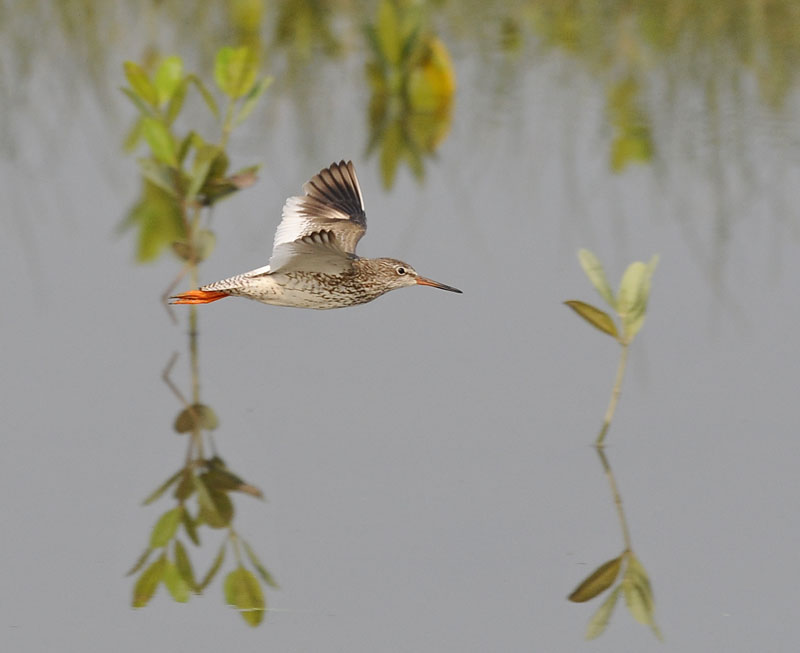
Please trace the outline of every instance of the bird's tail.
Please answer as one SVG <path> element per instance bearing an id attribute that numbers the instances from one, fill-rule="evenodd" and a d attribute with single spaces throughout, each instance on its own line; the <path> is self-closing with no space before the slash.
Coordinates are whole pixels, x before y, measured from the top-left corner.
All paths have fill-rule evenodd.
<path id="1" fill-rule="evenodd" d="M 199 290 L 192 290 L 171 297 L 172 304 L 204 304 L 216 301 L 229 296 L 227 292 Z"/>

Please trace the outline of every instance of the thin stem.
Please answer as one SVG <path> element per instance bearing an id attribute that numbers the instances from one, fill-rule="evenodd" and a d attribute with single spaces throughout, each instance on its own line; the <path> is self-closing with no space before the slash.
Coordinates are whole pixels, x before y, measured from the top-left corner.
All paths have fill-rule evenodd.
<path id="1" fill-rule="evenodd" d="M 227 147 L 228 140 L 233 127 L 233 114 L 235 106 L 234 100 L 229 99 L 228 101 L 224 119 L 221 132 L 220 148 L 223 150 Z"/>
<path id="2" fill-rule="evenodd" d="M 199 371 L 198 322 L 197 306 L 192 305 L 189 312 L 189 343 L 192 397 L 193 406 L 200 403 L 200 375 Z M 196 211 L 192 221 L 191 244 L 192 255 L 188 263 L 189 271 L 192 287 L 197 288 L 199 279 L 194 238 L 199 211 Z M 199 458 L 203 458 L 203 450 L 202 433 L 198 420 L 194 419 L 195 427 L 192 434 Z"/>
<path id="3" fill-rule="evenodd" d="M 621 389 L 627 362 L 629 343 L 621 342 L 621 352 L 617 370 L 615 383 L 613 389 L 602 427 L 595 443 L 597 447 L 603 447 L 604 439 L 612 421 L 621 392 Z"/>
<path id="4" fill-rule="evenodd" d="M 229 529 L 229 539 L 233 542 L 233 546 L 234 554 L 239 565 L 239 566 L 243 566 L 243 561 L 241 551 L 241 547 L 240 540 L 238 535 L 232 526 Z"/>
<path id="5" fill-rule="evenodd" d="M 599 456 L 610 485 L 615 504 L 623 535 L 626 551 L 632 551 L 631 537 L 625 516 L 622 504 L 622 500 L 612 471 L 609 463 L 604 453 L 602 446 L 598 444 L 595 448 Z"/>

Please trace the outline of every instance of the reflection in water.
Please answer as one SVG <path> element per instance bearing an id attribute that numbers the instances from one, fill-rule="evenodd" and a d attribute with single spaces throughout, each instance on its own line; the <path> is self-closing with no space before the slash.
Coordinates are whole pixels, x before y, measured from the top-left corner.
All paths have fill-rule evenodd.
<path id="1" fill-rule="evenodd" d="M 650 627 L 658 638 L 663 639 L 655 620 L 654 600 L 651 584 L 645 568 L 634 553 L 628 526 L 622 506 L 622 500 L 611 468 L 602 447 L 598 445 L 596 450 L 609 482 L 616 508 L 624 541 L 624 549 L 619 556 L 602 564 L 596 569 L 569 595 L 568 600 L 575 602 L 585 602 L 594 598 L 611 587 L 617 579 L 624 565 L 624 570 L 621 581 L 611 592 L 590 619 L 586 632 L 586 639 L 594 639 L 603 633 L 608 624 L 620 594 L 624 595 L 626 604 L 633 617 L 641 623 Z"/>
<path id="2" fill-rule="evenodd" d="M 157 63 L 152 74 L 133 62 L 124 64 L 129 87 L 123 90 L 140 112 L 126 142 L 131 150 L 144 142 L 149 156 L 139 160 L 143 181 L 143 194 L 129 214 L 128 223 L 139 231 L 138 259 L 155 259 L 169 244 L 184 264 L 165 295 L 188 273 L 193 287 L 197 285 L 199 263 L 209 255 L 215 242 L 213 231 L 199 227 L 209 206 L 254 182 L 255 166 L 228 175 L 228 156 L 225 150 L 231 131 L 248 116 L 271 80 L 258 77 L 258 57 L 253 49 L 222 48 L 215 59 L 214 80 L 225 101 L 221 112 L 215 97 L 197 76 L 184 73 L 182 59 L 170 56 Z M 162 377 L 183 406 L 174 423 L 174 431 L 189 438 L 184 464 L 143 502 L 148 506 L 170 491 L 177 505 L 160 515 L 150 535 L 149 545 L 129 573 L 140 573 L 133 589 L 133 607 L 145 607 L 162 582 L 176 602 L 188 602 L 191 593 L 203 593 L 221 569 L 228 550 L 232 551 L 236 566 L 224 577 L 225 602 L 236 607 L 247 624 L 255 626 L 263 621 L 266 605 L 261 583 L 277 588 L 275 581 L 233 524 L 235 511 L 231 493 L 239 492 L 262 498 L 261 492 L 229 469 L 217 451 L 211 433 L 218 428 L 218 419 L 212 408 L 200 400 L 200 384 L 197 309 L 192 307 L 189 314 L 190 399 L 170 379 L 177 355 L 173 355 Z M 194 129 L 181 136 L 174 127 L 190 88 L 196 90 L 221 126 L 219 143 L 207 142 Z M 200 578 L 195 574 L 187 542 L 200 546 L 202 527 L 226 532 L 211 568 Z"/>
<path id="3" fill-rule="evenodd" d="M 427 20 L 428 12 L 422 4 L 403 3 L 395 0 L 383 0 L 379 6 L 377 20 L 366 28 L 372 58 L 367 66 L 367 75 L 372 92 L 369 108 L 370 140 L 368 151 L 380 150 L 380 165 L 384 187 L 392 188 L 399 163 L 405 160 L 418 180 L 424 177 L 423 156 L 433 154 L 446 136 L 450 128 L 455 87 L 455 75 L 447 48 L 432 32 Z"/>
<path id="4" fill-rule="evenodd" d="M 564 302 L 594 327 L 616 339 L 621 347 L 621 354 L 611 398 L 601 430 L 594 444 L 610 485 L 621 527 L 624 543 L 624 550 L 619 556 L 600 565 L 569 595 L 569 601 L 580 602 L 591 600 L 612 586 L 625 566 L 621 582 L 611 592 L 590 620 L 586 634 L 587 639 L 597 638 L 605 630 L 620 594 L 623 593 L 629 610 L 636 620 L 650 627 L 660 640 L 662 635 L 655 622 L 653 594 L 649 578 L 643 566 L 634 553 L 629 530 L 615 478 L 604 452 L 604 440 L 614 415 L 619 398 L 630 345 L 644 323 L 649 299 L 652 277 L 658 261 L 657 254 L 649 263 L 635 262 L 627 267 L 616 294 L 612 291 L 601 263 L 590 251 L 584 249 L 579 251 L 579 260 L 588 278 L 599 294 L 619 317 L 619 328 L 608 313 L 591 305 L 575 300 Z"/>

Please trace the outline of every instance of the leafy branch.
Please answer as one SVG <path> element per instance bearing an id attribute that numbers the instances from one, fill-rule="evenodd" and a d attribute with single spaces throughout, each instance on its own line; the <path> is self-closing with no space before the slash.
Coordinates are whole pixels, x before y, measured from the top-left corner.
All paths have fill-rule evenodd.
<path id="1" fill-rule="evenodd" d="M 629 347 L 644 324 L 650 292 L 652 276 L 658 263 L 658 255 L 653 256 L 649 263 L 635 262 L 630 264 L 623 275 L 616 297 L 612 291 L 601 264 L 594 254 L 582 248 L 579 252 L 579 261 L 585 273 L 597 291 L 619 318 L 620 329 L 608 313 L 596 307 L 577 300 L 570 300 L 565 303 L 594 327 L 616 339 L 621 349 L 614 386 L 601 430 L 596 440 L 596 446 L 602 447 L 620 397 L 622 384 L 626 367 Z"/>
<path id="2" fill-rule="evenodd" d="M 216 235 L 208 228 L 208 207 L 255 182 L 258 166 L 251 165 L 230 174 L 227 147 L 231 132 L 249 117 L 272 78 L 259 76 L 257 55 L 250 47 L 219 49 L 213 66 L 216 89 L 213 93 L 196 74 L 185 74 L 182 60 L 175 56 L 163 58 L 151 74 L 134 61 L 123 64 L 128 87 L 121 89 L 137 109 L 139 114 L 125 141 L 126 150 L 145 145 L 148 153 L 137 160 L 142 177 L 142 195 L 129 214 L 127 224 L 139 228 L 138 259 L 153 260 L 169 245 L 184 265 L 165 293 L 163 299 L 188 272 L 193 287 L 198 285 L 198 265 L 212 253 Z M 251 547 L 232 526 L 235 513 L 232 493 L 239 492 L 263 499 L 261 492 L 229 469 L 216 451 L 211 434 L 220 424 L 212 408 L 200 400 L 198 321 L 196 307 L 191 307 L 188 318 L 191 379 L 191 398 L 187 400 L 169 376 L 178 354 L 173 355 L 162 376 L 183 406 L 174 423 L 174 432 L 189 436 L 184 465 L 144 499 L 147 506 L 170 491 L 177 505 L 160 515 L 152 529 L 148 545 L 128 574 L 140 573 L 134 585 L 132 603 L 134 607 L 146 606 L 162 583 L 176 602 L 187 602 L 191 594 L 203 592 L 221 569 L 228 549 L 232 549 L 237 565 L 224 579 L 224 600 L 237 608 L 245 621 L 253 627 L 262 622 L 267 608 L 261 584 L 278 587 Z M 179 132 L 175 127 L 190 89 L 194 89 L 219 125 L 217 142 L 204 138 L 194 129 Z M 201 579 L 196 576 L 191 560 L 189 544 L 199 547 L 202 528 L 227 531 L 216 557 Z M 205 440 L 210 443 L 211 455 L 206 455 Z"/>

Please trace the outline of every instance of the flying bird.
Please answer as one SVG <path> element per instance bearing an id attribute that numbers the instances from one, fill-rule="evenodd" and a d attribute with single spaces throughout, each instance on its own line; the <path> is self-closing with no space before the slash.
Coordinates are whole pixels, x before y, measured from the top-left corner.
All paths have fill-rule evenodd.
<path id="1" fill-rule="evenodd" d="M 352 162 L 339 161 L 322 170 L 303 186 L 305 195 L 288 198 L 283 208 L 282 219 L 277 229 L 269 265 L 227 278 L 172 297 L 174 304 L 204 304 L 231 296 L 243 297 L 274 305 L 318 309 L 341 308 L 369 302 L 389 291 L 406 286 L 425 285 L 461 294 L 459 289 L 420 276 L 410 264 L 391 258 L 360 258 L 355 252 L 357 244 L 366 231 L 366 217 L 362 195 Z"/>

